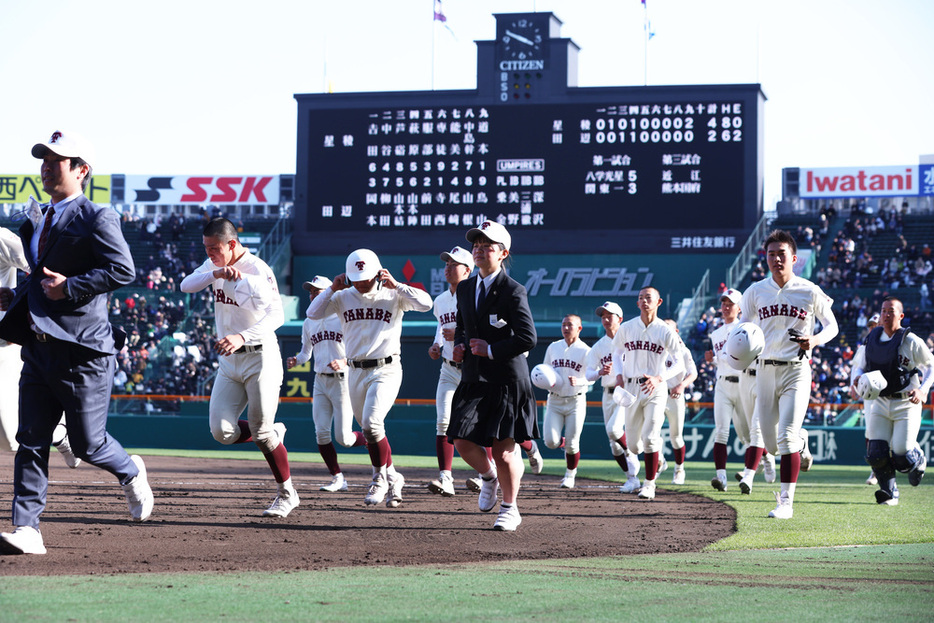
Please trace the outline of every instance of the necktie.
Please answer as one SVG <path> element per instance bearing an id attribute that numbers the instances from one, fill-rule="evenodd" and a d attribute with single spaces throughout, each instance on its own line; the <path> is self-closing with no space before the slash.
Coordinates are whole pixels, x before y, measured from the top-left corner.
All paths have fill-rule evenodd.
<path id="1" fill-rule="evenodd" d="M 485 285 L 483 280 L 479 280 L 479 290 L 477 302 L 477 306 L 478 310 L 483 303 L 485 299 Z"/>
<path id="2" fill-rule="evenodd" d="M 55 208 L 50 206 L 47 211 L 42 231 L 41 231 L 38 243 L 37 259 L 41 256 L 48 239 L 52 223 Z"/>

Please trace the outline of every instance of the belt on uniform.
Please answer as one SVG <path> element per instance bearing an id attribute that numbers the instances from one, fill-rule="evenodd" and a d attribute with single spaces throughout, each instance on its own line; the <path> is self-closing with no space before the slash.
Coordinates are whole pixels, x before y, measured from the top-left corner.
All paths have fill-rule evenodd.
<path id="1" fill-rule="evenodd" d="M 881 398 L 896 399 L 894 400 L 901 399 L 905 399 L 909 398 L 909 393 L 905 392 L 898 392 L 884 396 L 880 395 L 879 397 Z"/>
<path id="2" fill-rule="evenodd" d="M 444 358 L 444 362 L 448 364 L 457 369 L 462 369 L 462 362 L 456 362 L 451 360 L 445 359 Z"/>
<path id="3" fill-rule="evenodd" d="M 609 394 L 613 394 L 615 390 L 616 386 L 614 385 L 612 386 L 608 386 L 604 388 L 605 393 Z"/>
<path id="4" fill-rule="evenodd" d="M 734 383 L 738 383 L 740 378 L 736 375 L 731 375 L 727 376 L 723 376 L 719 379 Z"/>
<path id="5" fill-rule="evenodd" d="M 782 366 L 791 365 L 797 365 L 801 363 L 801 359 L 797 360 L 788 361 L 778 360 L 766 359 L 762 361 L 764 365 Z"/>
<path id="6" fill-rule="evenodd" d="M 262 352 L 262 344 L 258 345 L 247 345 L 245 344 L 233 352 L 235 354 L 252 353 Z"/>
<path id="7" fill-rule="evenodd" d="M 627 378 L 626 380 L 629 382 L 636 382 L 640 384 L 642 384 L 646 382 L 647 378 L 646 376 L 641 376 L 643 377 L 633 378 Z"/>
<path id="8" fill-rule="evenodd" d="M 342 372 L 332 372 L 330 373 L 326 372 L 320 372 L 322 373 L 317 373 L 317 375 L 327 377 L 332 377 L 342 379 L 344 378 L 344 373 Z"/>
<path id="9" fill-rule="evenodd" d="M 756 369 L 752 368 L 748 368 L 744 371 L 749 375 L 755 377 L 756 375 Z"/>
<path id="10" fill-rule="evenodd" d="M 585 391 L 582 391 L 575 394 L 569 395 L 561 395 L 553 392 L 549 392 L 549 396 L 552 396 L 562 398 L 572 398 L 580 396 L 586 393 Z"/>
<path id="11" fill-rule="evenodd" d="M 393 358 L 392 355 L 387 357 L 378 359 L 362 360 L 349 360 L 348 362 L 351 367 L 359 369 L 366 369 L 378 367 L 392 362 Z"/>

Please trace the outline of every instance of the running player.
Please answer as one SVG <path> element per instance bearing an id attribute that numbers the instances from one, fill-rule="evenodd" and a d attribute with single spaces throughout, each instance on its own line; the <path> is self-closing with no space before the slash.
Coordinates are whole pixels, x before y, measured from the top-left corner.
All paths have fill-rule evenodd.
<path id="1" fill-rule="evenodd" d="M 209 259 L 179 283 L 182 292 L 193 293 L 210 286 L 214 293 L 217 340 L 213 349 L 220 355 L 218 369 L 209 404 L 209 419 L 212 436 L 224 445 L 253 441 L 263 453 L 277 484 L 278 495 L 262 516 L 286 517 L 299 503 L 299 498 L 291 480 L 288 454 L 283 442 L 286 426 L 274 422 L 284 375 L 278 342 L 274 331 L 284 323 L 284 314 L 275 276 L 269 266 L 240 243 L 235 225 L 225 218 L 214 218 L 203 229 L 203 243 Z M 247 420 L 239 419 L 246 407 Z"/>
<path id="2" fill-rule="evenodd" d="M 656 315 L 663 300 L 654 286 L 640 289 L 637 302 L 641 316 L 622 323 L 614 339 L 613 368 L 618 370 L 616 382 L 636 398 L 636 402 L 625 410 L 625 428 L 628 433 L 628 444 L 630 452 L 638 454 L 644 451 L 645 479 L 639 492 L 639 498 L 650 500 L 656 498 L 656 477 L 659 471 L 660 455 L 663 445 L 661 433 L 668 396 L 667 380 L 684 370 L 679 363 L 666 368 L 666 358 L 680 349 L 681 339 Z"/>
<path id="3" fill-rule="evenodd" d="M 766 239 L 764 247 L 771 276 L 751 285 L 741 299 L 741 314 L 744 321 L 758 324 L 763 332 L 765 343 L 757 373 L 757 395 L 756 408 L 765 448 L 774 455 L 781 454 L 780 477 L 780 492 L 776 494 L 777 505 L 767 516 L 787 520 L 793 516 L 793 502 L 799 471 L 808 471 L 813 460 L 807 444 L 807 432 L 802 426 L 809 401 L 811 382 L 810 351 L 837 336 L 838 326 L 831 309 L 832 301 L 816 284 L 794 274 L 793 267 L 797 260 L 795 239 L 785 230 L 773 230 Z M 824 328 L 814 335 L 816 320 Z"/>
<path id="4" fill-rule="evenodd" d="M 332 477 L 331 482 L 320 487 L 321 491 L 331 492 L 346 491 L 348 486 L 339 464 L 336 450 L 332 441 L 331 430 L 333 422 L 338 443 L 345 447 L 367 445 L 362 432 L 352 430 L 353 414 L 350 404 L 346 371 L 347 365 L 342 331 L 339 319 L 333 314 L 322 320 L 305 319 L 303 323 L 302 348 L 298 354 L 286 360 L 287 368 L 291 369 L 308 361 L 314 356 L 315 362 L 315 372 L 312 409 L 318 449 Z M 319 275 L 303 283 L 303 288 L 309 292 L 309 300 L 313 301 L 323 290 L 330 287 L 332 283 L 328 278 Z"/>
<path id="5" fill-rule="evenodd" d="M 867 426 L 868 446 L 866 460 L 871 465 L 880 487 L 875 493 L 877 504 L 898 505 L 899 493 L 895 480 L 896 470 L 908 474 L 909 483 L 913 486 L 919 485 L 926 469 L 926 458 L 918 446 L 917 439 L 922 417 L 922 406 L 934 380 L 934 355 L 922 340 L 901 325 L 904 314 L 902 301 L 890 296 L 882 304 L 880 326 L 872 330 L 867 337 L 865 347 L 859 350 L 853 361 L 853 377 L 858 380 L 863 374 L 879 370 L 886 383 L 876 399 L 868 401 Z M 854 383 L 852 390 L 857 391 Z"/>
<path id="6" fill-rule="evenodd" d="M 563 381 L 555 391 L 549 391 L 546 403 L 543 427 L 545 445 L 552 450 L 564 446 L 566 462 L 566 472 L 560 484 L 560 488 L 574 488 L 577 470 L 580 458 L 580 441 L 586 414 L 586 392 L 591 388 L 585 374 L 586 359 L 591 348 L 579 338 L 582 328 L 581 317 L 572 314 L 564 317 L 561 327 L 563 338 L 550 344 L 546 351 L 544 362 L 552 367 Z"/>
<path id="7" fill-rule="evenodd" d="M 349 389 L 352 408 L 366 439 L 373 469 L 373 478 L 363 502 L 368 505 L 376 505 L 385 500 L 390 508 L 401 506 L 404 477 L 393 467 L 390 442 L 386 435 L 385 420 L 398 394 L 402 380 L 401 349 L 402 316 L 405 311 L 429 311 L 433 301 L 426 291 L 396 281 L 388 271 L 382 267 L 376 254 L 368 249 L 358 249 L 347 257 L 344 273 L 336 276 L 331 285 L 312 301 L 307 314 L 309 318 L 319 320 L 336 313 L 343 329 L 346 354 L 350 368 Z"/>
<path id="8" fill-rule="evenodd" d="M 594 344 L 587 356 L 586 378 L 591 383 L 602 377 L 602 413 L 612 455 L 627 476 L 627 480 L 620 488 L 621 493 L 637 493 L 642 488 L 638 478 L 639 466 L 638 458 L 628 450 L 624 428 L 625 416 L 623 408 L 612 398 L 616 387 L 616 375 L 613 369 L 612 355 L 613 351 L 613 340 L 618 330 L 623 317 L 623 312 L 619 305 L 613 302 L 608 301 L 594 311 L 600 318 L 606 334 Z M 621 430 L 614 432 L 616 426 Z"/>
<path id="9" fill-rule="evenodd" d="M 691 352 L 680 338 L 680 349 L 672 353 L 666 358 L 666 367 L 673 367 L 680 361 L 682 371 L 668 378 L 667 382 L 669 394 L 665 412 L 669 425 L 669 435 L 673 452 L 675 464 L 672 480 L 672 484 L 681 485 L 685 484 L 685 473 L 684 464 L 686 451 L 683 433 L 686 406 L 685 401 L 685 392 L 697 378 L 697 368 L 692 356 Z M 671 318 L 664 321 L 675 333 L 679 333 L 677 323 Z"/>

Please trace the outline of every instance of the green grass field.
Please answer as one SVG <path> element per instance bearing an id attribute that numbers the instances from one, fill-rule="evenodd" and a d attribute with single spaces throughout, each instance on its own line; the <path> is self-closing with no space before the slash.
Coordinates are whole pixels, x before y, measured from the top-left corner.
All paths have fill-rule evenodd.
<path id="1" fill-rule="evenodd" d="M 515 620 L 519 621 L 620 620 L 748 621 L 754 619 L 789 621 L 931 621 L 934 617 L 934 487 L 929 479 L 914 489 L 904 484 L 899 507 L 879 507 L 864 480 L 869 470 L 861 466 L 820 466 L 800 479 L 793 520 L 773 521 L 764 516 L 774 506 L 773 487 L 758 484 L 750 496 L 728 496 L 737 513 L 737 533 L 697 553 L 646 556 L 609 556 L 601 558 L 393 568 L 379 567 L 334 568 L 326 571 L 268 573 L 23 577 L 7 577 L 0 580 L 0 621 L 264 621 L 370 621 Z M 710 497 L 722 496 L 710 487 L 711 465 L 687 463 L 688 484 L 682 489 Z M 578 476 L 619 481 L 618 467 L 608 461 L 582 461 Z M 431 467 L 434 457 L 393 457 L 402 466 Z M 183 453 L 187 456 L 232 456 L 228 451 Z M 293 453 L 292 461 L 319 461 L 314 454 Z M 140 450 L 144 454 L 182 454 L 177 452 Z"/>

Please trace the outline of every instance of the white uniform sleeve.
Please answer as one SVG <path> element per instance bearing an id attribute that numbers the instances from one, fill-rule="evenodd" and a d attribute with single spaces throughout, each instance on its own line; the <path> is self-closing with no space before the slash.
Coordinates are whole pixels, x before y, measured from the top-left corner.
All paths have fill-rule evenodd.
<path id="1" fill-rule="evenodd" d="M 25 272 L 29 272 L 29 266 L 25 256 L 21 239 L 15 234 L 4 229 L 0 238 L 0 267 L 8 266 L 16 268 Z M 12 288 L 17 284 L 12 283 L 2 285 Z"/>
<path id="2" fill-rule="evenodd" d="M 434 302 L 433 312 L 437 320 L 438 320 L 434 339 L 433 344 L 443 347 L 445 342 L 442 331 L 442 325 L 439 316 L 439 309 L 438 305 L 441 298 L 440 295 Z"/>
<path id="3" fill-rule="evenodd" d="M 851 385 L 855 384 L 859 378 L 865 371 L 866 361 L 865 351 L 866 349 L 865 345 L 860 345 L 857 350 L 851 362 L 851 368 L 850 381 Z"/>
<path id="4" fill-rule="evenodd" d="M 309 306 L 306 315 L 309 318 L 317 320 L 323 319 L 332 313 L 338 313 L 336 302 L 332 307 L 332 298 L 335 292 L 331 287 L 327 287 L 317 296 L 314 299 Z"/>
<path id="5" fill-rule="evenodd" d="M 190 274 L 183 279 L 179 285 L 180 291 L 188 293 L 195 293 L 213 284 L 215 280 L 213 273 L 216 267 L 209 261 L 207 261 Z"/>
<path id="6" fill-rule="evenodd" d="M 422 312 L 429 311 L 432 307 L 433 302 L 429 293 L 419 288 L 400 283 L 395 287 L 400 296 L 400 303 L 403 311 L 417 311 Z"/>
<path id="7" fill-rule="evenodd" d="M 302 341 L 302 347 L 300 351 L 296 356 L 296 365 L 301 365 L 309 361 L 312 355 L 313 343 L 312 345 L 311 332 L 312 320 L 305 318 L 307 319 L 303 322 Z"/>
<path id="8" fill-rule="evenodd" d="M 270 296 L 263 308 L 260 310 L 263 315 L 257 323 L 245 330 L 239 332 L 246 342 L 257 341 L 270 334 L 274 335 L 276 330 L 284 324 L 285 320 L 283 307 L 281 297 L 276 289 L 270 288 L 269 293 Z"/>
<path id="9" fill-rule="evenodd" d="M 834 315 L 831 308 L 832 304 L 832 300 L 825 294 L 820 290 L 817 295 L 819 304 L 815 306 L 815 318 L 821 322 L 822 330 L 814 336 L 817 340 L 819 345 L 825 344 L 834 338 L 838 333 L 839 329 Z"/>
<path id="10" fill-rule="evenodd" d="M 909 337 L 913 338 L 910 343 L 911 349 L 911 357 L 914 364 L 922 373 L 920 389 L 923 397 L 922 402 L 926 399 L 934 382 L 934 355 L 923 341 L 912 333 Z"/>

